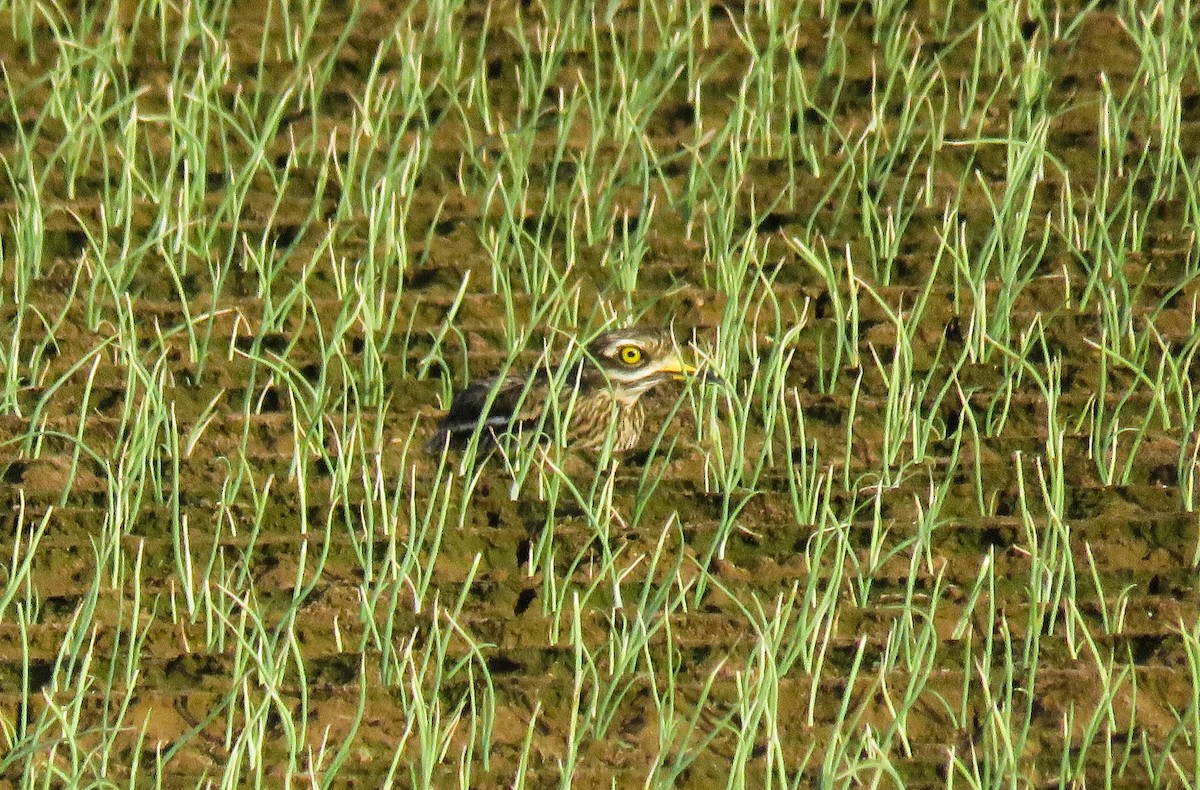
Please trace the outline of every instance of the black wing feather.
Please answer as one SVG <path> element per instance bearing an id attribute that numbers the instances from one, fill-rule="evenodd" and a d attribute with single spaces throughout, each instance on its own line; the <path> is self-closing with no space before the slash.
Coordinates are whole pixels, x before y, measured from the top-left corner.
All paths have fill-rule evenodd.
<path id="1" fill-rule="evenodd" d="M 533 393 L 522 401 L 527 379 L 523 376 L 509 376 L 498 384 L 495 378 L 475 380 L 454 396 L 447 413 L 440 421 L 436 430 L 428 445 L 430 451 L 437 452 L 447 447 L 461 451 L 467 447 L 476 428 L 483 424 L 478 447 L 481 452 L 494 448 L 498 436 L 517 429 L 536 419 L 537 411 L 531 410 L 529 401 L 534 399 Z M 496 392 L 489 406 L 493 388 Z M 521 414 L 516 413 L 519 406 L 523 408 Z"/>

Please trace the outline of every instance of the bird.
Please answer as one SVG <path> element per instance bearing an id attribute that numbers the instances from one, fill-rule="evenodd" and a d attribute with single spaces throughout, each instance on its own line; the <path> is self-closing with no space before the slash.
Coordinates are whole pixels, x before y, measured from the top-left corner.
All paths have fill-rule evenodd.
<path id="1" fill-rule="evenodd" d="M 478 453 L 488 453 L 498 447 L 504 436 L 535 432 L 551 434 L 561 416 L 567 416 L 566 445 L 573 450 L 599 451 L 607 445 L 613 454 L 628 451 L 636 445 L 647 420 L 641 397 L 662 383 L 694 377 L 703 383 L 724 384 L 719 377 L 707 371 L 697 374 L 697 369 L 680 358 L 675 338 L 669 330 L 634 328 L 606 331 L 587 344 L 581 359 L 550 370 L 545 367 L 534 371 L 474 380 L 454 396 L 446 414 L 441 418 L 427 447 L 432 453 L 465 449 L 478 429 Z M 554 379 L 561 381 L 555 395 Z M 553 398 L 557 398 L 557 408 L 550 406 Z"/>

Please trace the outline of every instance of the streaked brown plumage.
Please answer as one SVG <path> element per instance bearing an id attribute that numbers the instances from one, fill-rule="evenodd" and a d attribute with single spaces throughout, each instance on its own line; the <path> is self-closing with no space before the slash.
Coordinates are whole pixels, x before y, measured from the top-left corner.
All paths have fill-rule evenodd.
<path id="1" fill-rule="evenodd" d="M 556 409 L 545 410 L 552 392 L 552 374 L 546 370 L 473 381 L 454 398 L 428 446 L 435 453 L 447 447 L 461 449 L 467 447 L 476 428 L 481 425 L 479 447 L 482 452 L 492 449 L 503 435 L 537 430 L 540 423 L 544 433 L 553 433 L 557 417 L 569 415 L 566 434 L 569 447 L 595 451 L 605 446 L 612 429 L 611 450 L 620 453 L 636 445 L 646 420 L 640 397 L 659 384 L 672 379 L 681 380 L 696 371 L 680 359 L 673 335 L 665 330 L 632 329 L 605 332 L 589 343 L 582 359 L 564 371 Z M 702 381 L 720 383 L 720 379 L 710 374 L 702 375 Z"/>

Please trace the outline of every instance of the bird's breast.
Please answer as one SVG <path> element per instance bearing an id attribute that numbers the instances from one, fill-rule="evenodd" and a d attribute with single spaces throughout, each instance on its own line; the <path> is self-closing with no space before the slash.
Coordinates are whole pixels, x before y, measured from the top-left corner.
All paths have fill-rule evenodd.
<path id="1" fill-rule="evenodd" d="M 642 406 L 637 402 L 630 403 L 615 399 L 607 391 L 599 391 L 577 399 L 571 418 L 569 432 L 571 446 L 589 450 L 599 450 L 605 445 L 610 429 L 613 433 L 612 452 L 623 452 L 635 446 L 644 428 L 645 416 Z"/>

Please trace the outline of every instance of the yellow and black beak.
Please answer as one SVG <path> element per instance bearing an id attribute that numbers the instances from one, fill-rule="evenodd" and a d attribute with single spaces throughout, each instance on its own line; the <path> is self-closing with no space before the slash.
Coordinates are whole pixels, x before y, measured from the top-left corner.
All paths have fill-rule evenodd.
<path id="1" fill-rule="evenodd" d="M 674 357 L 663 366 L 662 370 L 670 374 L 676 381 L 684 381 L 697 375 L 697 368 Z M 725 382 L 721 377 L 708 370 L 702 370 L 698 378 L 701 384 L 724 386 Z"/>
<path id="2" fill-rule="evenodd" d="M 696 368 L 688 364 L 683 362 L 677 358 L 673 358 L 666 363 L 663 367 L 663 371 L 670 374 L 676 381 L 683 381 L 695 373 Z"/>

